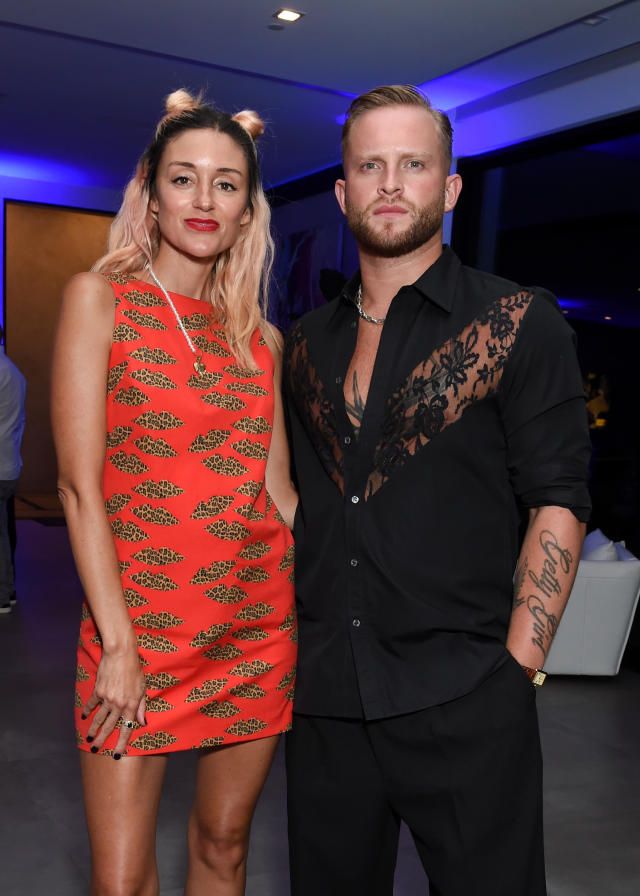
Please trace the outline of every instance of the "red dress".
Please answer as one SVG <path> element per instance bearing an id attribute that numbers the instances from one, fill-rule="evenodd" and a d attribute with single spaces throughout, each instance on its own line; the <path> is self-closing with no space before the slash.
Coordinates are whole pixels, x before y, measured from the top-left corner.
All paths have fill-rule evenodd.
<path id="1" fill-rule="evenodd" d="M 104 475 L 104 496 L 120 564 L 124 595 L 136 633 L 147 685 L 146 726 L 135 725 L 126 754 L 140 755 L 214 746 L 277 734 L 290 727 L 296 656 L 292 537 L 265 489 L 265 468 L 273 422 L 273 358 L 258 330 L 250 342 L 259 371 L 239 367 L 218 324 L 210 324 L 202 301 L 171 293 L 171 298 L 194 344 L 203 351 L 206 374 L 194 373 L 194 357 L 162 293 L 156 287 L 119 274 L 108 275 L 116 296 L 115 328 L 109 365 L 107 411 L 107 448 Z M 99 634 L 85 601 L 78 652 L 76 715 L 78 746 L 90 750 L 85 738 L 91 720 L 80 719 L 81 708 L 93 691 L 101 651 Z M 103 753 L 114 750 L 118 730 L 106 740 Z"/>

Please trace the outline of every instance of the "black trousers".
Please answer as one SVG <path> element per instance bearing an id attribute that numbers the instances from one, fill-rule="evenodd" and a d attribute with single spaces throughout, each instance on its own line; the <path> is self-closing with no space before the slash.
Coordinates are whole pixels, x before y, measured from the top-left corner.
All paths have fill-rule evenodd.
<path id="1" fill-rule="evenodd" d="M 430 896 L 546 896 L 542 822 L 542 767 L 534 687 L 516 662 L 511 658 L 475 691 L 456 700 L 412 714 L 376 721 L 336 719 L 295 714 L 293 727 L 286 740 L 292 896 L 392 896 L 400 820 L 408 825 L 429 880 Z"/>

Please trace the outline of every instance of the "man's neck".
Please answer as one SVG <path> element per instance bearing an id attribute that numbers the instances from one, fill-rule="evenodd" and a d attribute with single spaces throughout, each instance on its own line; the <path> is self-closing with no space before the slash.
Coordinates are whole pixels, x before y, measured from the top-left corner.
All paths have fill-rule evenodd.
<path id="1" fill-rule="evenodd" d="M 362 280 L 363 303 L 368 313 L 376 317 L 385 317 L 391 302 L 402 286 L 413 284 L 442 254 L 442 243 L 440 239 L 426 244 L 410 254 L 394 258 L 388 258 L 371 254 L 360 248 L 359 256 Z"/>

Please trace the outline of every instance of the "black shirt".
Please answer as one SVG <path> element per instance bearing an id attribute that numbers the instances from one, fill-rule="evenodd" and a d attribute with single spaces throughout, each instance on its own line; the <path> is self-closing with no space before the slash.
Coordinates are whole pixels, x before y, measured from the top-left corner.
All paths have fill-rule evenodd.
<path id="1" fill-rule="evenodd" d="M 527 509 L 550 504 L 570 508 L 579 520 L 587 520 L 590 504 L 586 483 L 590 447 L 582 383 L 571 332 L 551 294 L 538 288 L 529 289 L 463 266 L 446 246 L 441 257 L 412 285 L 403 287 L 392 301 L 382 333 L 358 438 L 345 411 L 344 379 L 355 348 L 359 318 L 353 299 L 360 275 L 351 280 L 337 299 L 303 317 L 288 334 L 285 350 L 284 389 L 295 476 L 301 499 L 295 521 L 296 563 L 295 574 L 300 636 L 295 710 L 307 714 L 375 719 L 419 710 L 470 692 L 507 658 L 505 643 L 512 603 L 512 580 L 520 545 L 520 525 Z"/>

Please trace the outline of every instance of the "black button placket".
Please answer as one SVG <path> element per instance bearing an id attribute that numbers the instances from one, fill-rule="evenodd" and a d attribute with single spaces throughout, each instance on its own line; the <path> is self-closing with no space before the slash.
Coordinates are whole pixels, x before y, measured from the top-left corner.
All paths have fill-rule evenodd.
<path id="1" fill-rule="evenodd" d="M 363 709 L 366 717 L 377 717 L 381 708 L 381 696 L 384 689 L 376 660 L 376 621 L 373 616 L 368 586 L 375 546 L 363 543 L 367 511 L 366 484 L 374 463 L 374 457 L 385 415 L 387 398 L 395 383 L 396 376 L 395 369 L 405 349 L 408 334 L 402 332 L 398 303 L 407 300 L 402 289 L 390 306 L 375 361 L 359 437 L 350 443 L 344 439 L 345 467 L 345 489 L 343 503 L 347 541 L 348 585 L 346 622 L 350 636 Z M 422 303 L 416 303 L 416 313 Z"/>
<path id="2" fill-rule="evenodd" d="M 363 461 L 362 433 L 357 438 L 346 412 L 344 398 L 344 384 L 348 367 L 355 350 L 358 328 L 358 316 L 353 304 L 349 303 L 344 306 L 341 323 L 334 342 L 335 350 L 329 387 L 333 393 L 332 397 L 336 413 L 336 424 L 343 456 L 344 484 L 343 503 L 345 550 L 343 556 L 346 569 L 346 590 L 344 608 L 344 623 L 346 631 L 352 642 L 352 649 L 360 690 L 370 691 L 372 685 L 367 680 L 369 673 L 368 650 L 365 645 L 368 631 L 366 601 L 363 578 L 364 572 L 360 547 L 360 535 L 362 515 L 364 511 L 364 488 L 368 472 Z"/>
<path id="3" fill-rule="evenodd" d="M 362 552 L 362 528 L 363 516 L 366 512 L 366 503 L 364 499 L 364 478 L 362 468 L 362 446 L 359 440 L 346 433 L 343 439 L 345 457 L 345 494 L 343 499 L 344 529 L 346 538 L 347 588 L 345 614 L 345 622 L 351 643 L 361 698 L 366 713 L 365 695 L 375 687 L 371 679 L 370 646 L 368 642 L 371 636 L 370 619 L 366 599 L 366 571 L 368 563 Z"/>

